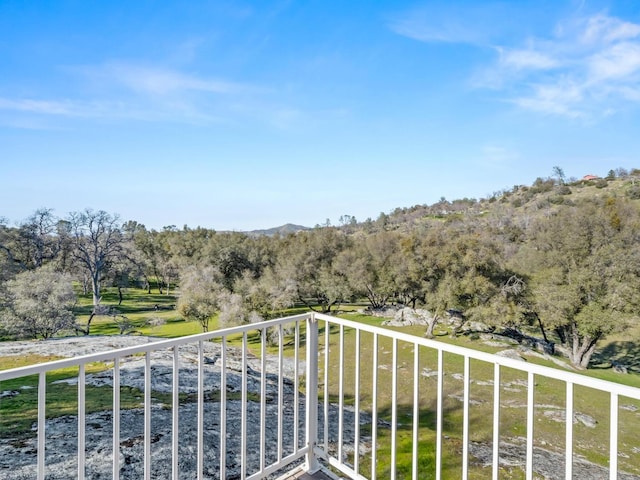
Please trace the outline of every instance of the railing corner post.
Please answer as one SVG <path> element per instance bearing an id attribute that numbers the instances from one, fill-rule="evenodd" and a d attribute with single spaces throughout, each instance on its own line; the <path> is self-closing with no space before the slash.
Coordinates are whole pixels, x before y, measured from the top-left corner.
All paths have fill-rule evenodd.
<path id="1" fill-rule="evenodd" d="M 318 433 L 318 381 L 319 377 L 318 364 L 318 354 L 319 350 L 318 339 L 318 322 L 313 312 L 307 321 L 306 332 L 306 445 L 308 449 L 306 456 L 306 463 L 305 467 L 308 472 L 314 472 L 318 470 L 320 466 L 314 450 L 317 443 Z"/>

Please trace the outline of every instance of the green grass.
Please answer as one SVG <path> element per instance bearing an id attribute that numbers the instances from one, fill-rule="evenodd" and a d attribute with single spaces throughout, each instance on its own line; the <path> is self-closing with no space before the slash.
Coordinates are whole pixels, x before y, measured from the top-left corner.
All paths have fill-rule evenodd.
<path id="1" fill-rule="evenodd" d="M 0 438 L 15 438 L 18 442 L 27 437 L 33 435 L 33 425 L 37 422 L 38 386 L 38 375 L 32 375 L 8 381 L 0 382 L 0 391 L 14 391 L 18 394 L 0 399 Z M 50 419 L 66 415 L 78 415 L 78 393 L 77 386 L 63 381 L 78 378 L 78 367 L 71 367 L 48 372 L 46 376 L 46 417 Z M 86 384 L 85 393 L 86 414 L 113 409 L 113 388 L 109 386 L 97 387 Z M 123 410 L 143 407 L 144 403 L 144 392 L 136 388 L 120 386 L 120 405 Z M 28 357 L 16 356 L 0 357 L 0 370 L 58 359 L 53 357 L 32 356 Z M 112 369 L 112 364 L 97 362 L 86 365 L 84 372 L 88 375 Z M 171 393 L 151 392 L 152 401 L 171 407 Z M 181 404 L 197 402 L 197 394 L 180 394 L 179 400 Z M 220 400 L 220 391 L 207 392 L 204 400 L 216 402 Z M 227 400 L 241 400 L 241 392 L 227 392 Z M 259 395 L 248 393 L 249 401 L 259 401 Z"/>
<path id="2" fill-rule="evenodd" d="M 3 398 L 0 402 L 0 438 L 30 435 L 33 424 L 37 421 L 38 382 L 37 374 L 12 380 L 0 382 L 0 391 L 10 391 L 19 392 L 17 395 Z M 50 372 L 46 375 L 47 418 L 54 418 L 65 415 L 77 415 L 77 386 L 64 383 L 55 383 L 78 376 L 78 367 L 71 367 Z M 110 409 L 112 402 L 112 389 L 108 387 L 86 387 L 86 403 L 87 413 Z M 55 359 L 51 357 L 32 356 L 30 357 L 5 357 L 0 360 L 0 369 L 12 368 Z M 122 388 L 121 393 L 121 401 L 124 408 L 132 408 L 139 405 L 143 398 L 141 392 L 132 389 Z M 101 372 L 109 368 L 105 363 L 91 363 L 86 366 L 86 374 Z"/>
<path id="3" fill-rule="evenodd" d="M 201 329 L 197 322 L 188 322 L 182 319 L 175 308 L 177 301 L 176 295 L 161 295 L 156 293 L 148 294 L 145 290 L 134 288 L 129 288 L 124 291 L 123 303 L 118 305 L 119 300 L 117 290 L 113 288 L 107 288 L 102 291 L 102 305 L 113 308 L 130 320 L 133 326 L 133 334 L 139 334 L 170 338 L 200 333 Z M 119 329 L 110 316 L 96 316 L 92 321 L 90 333 L 94 335 L 114 335 L 119 334 Z M 79 325 L 86 325 L 93 307 L 91 294 L 84 295 L 78 291 L 78 305 L 75 312 Z M 150 326 L 149 321 L 153 321 L 158 326 Z"/>
<path id="4" fill-rule="evenodd" d="M 105 288 L 102 293 L 101 305 L 111 307 L 127 317 L 132 323 L 134 327 L 131 334 L 147 335 L 166 338 L 173 338 L 202 333 L 201 325 L 197 322 L 187 321 L 180 316 L 175 308 L 178 298 L 174 295 L 162 295 L 155 293 L 149 294 L 144 290 L 136 288 L 129 288 L 125 290 L 123 304 L 118 306 L 118 294 L 116 288 Z M 110 316 L 95 316 L 92 322 L 90 331 L 91 335 L 117 335 L 121 332 Z M 91 294 L 84 295 L 78 291 L 78 305 L 75 312 L 79 324 L 85 326 L 93 307 Z M 282 315 L 291 315 L 308 312 L 308 308 L 301 306 L 286 309 Z M 220 327 L 217 315 L 209 321 L 209 331 L 215 330 Z M 230 339 L 232 345 L 240 345 L 241 336 L 235 336 Z M 256 344 L 255 337 L 259 338 L 259 333 L 250 335 L 251 340 Z M 149 325 L 150 320 L 155 326 Z"/>
<path id="5" fill-rule="evenodd" d="M 574 425 L 574 453 L 603 466 L 608 463 L 609 433 L 609 395 L 582 387 L 576 387 L 574 394 L 574 411 L 588 415 L 598 420 L 595 428 L 589 428 L 580 423 Z M 463 374 L 463 359 L 457 355 L 445 354 L 444 400 L 443 445 L 443 467 L 447 473 L 446 478 L 459 477 L 463 417 L 462 404 L 463 382 L 454 376 Z M 565 383 L 549 378 L 536 376 L 534 429 L 537 446 L 560 453 L 564 450 L 565 426 L 563 422 L 555 421 L 544 412 L 561 412 L 565 407 Z M 411 478 L 411 451 L 413 387 L 413 345 L 398 341 L 398 416 L 397 459 L 398 465 L 397 478 Z M 472 360 L 470 364 L 472 383 L 470 389 L 470 441 L 491 443 L 493 433 L 493 364 Z M 501 440 L 514 443 L 526 436 L 527 374 L 507 368 L 501 368 Z M 360 363 L 360 402 L 362 410 L 370 410 L 373 397 L 371 389 L 373 357 L 370 334 L 361 333 L 361 350 L 359 359 L 355 358 L 355 330 L 345 329 L 344 355 L 345 359 L 344 384 L 345 403 L 354 404 L 355 364 Z M 432 472 L 435 464 L 433 445 L 435 441 L 436 377 L 421 376 L 419 380 L 420 439 L 419 464 L 420 471 Z M 624 408 L 620 410 L 620 469 L 634 473 L 640 473 L 640 461 L 631 449 L 640 444 L 640 433 L 635 412 Z M 378 409 L 382 419 L 391 422 L 392 339 L 379 338 L 378 361 Z M 390 429 L 379 428 L 377 473 L 388 477 L 390 466 Z M 456 337 L 440 336 L 438 340 L 493 353 L 501 348 L 487 346 L 463 336 Z M 622 380 L 627 384 L 638 386 L 638 375 L 619 375 L 610 370 L 593 370 L 584 373 L 595 378 Z M 437 352 L 424 348 L 419 348 L 419 369 L 437 370 Z M 338 329 L 332 329 L 329 359 L 330 371 L 339 371 Z M 331 376 L 328 381 L 331 400 L 338 401 L 338 376 Z M 369 324 L 380 324 L 383 320 L 357 315 L 347 315 L 346 318 Z M 505 469 L 501 473 L 501 478 L 522 478 L 522 471 Z M 471 478 L 486 478 L 487 472 L 480 467 L 471 466 Z M 424 327 L 406 327 L 398 330 L 408 333 L 423 334 Z M 620 404 L 633 408 L 640 408 L 640 402 L 621 398 Z M 558 367 L 553 363 L 536 357 L 528 357 L 528 361 Z M 364 472 L 370 468 L 370 453 L 361 460 Z"/>

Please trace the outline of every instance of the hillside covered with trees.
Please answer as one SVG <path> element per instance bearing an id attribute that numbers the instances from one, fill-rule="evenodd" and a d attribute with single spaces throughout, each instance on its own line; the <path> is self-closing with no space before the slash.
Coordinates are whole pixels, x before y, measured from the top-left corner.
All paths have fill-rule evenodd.
<path id="1" fill-rule="evenodd" d="M 452 311 L 464 322 L 474 322 L 489 330 L 536 331 L 541 340 L 563 352 L 577 368 L 587 368 L 599 341 L 614 332 L 624 332 L 640 320 L 640 171 L 619 169 L 602 178 L 566 179 L 558 166 L 551 177 L 536 179 L 531 186 L 515 186 L 482 199 L 441 200 L 434 204 L 401 208 L 362 222 L 344 214 L 337 227 L 327 224 L 312 229 L 263 235 L 173 226 L 156 231 L 134 221 L 121 222 L 116 214 L 85 209 L 58 219 L 50 209 L 41 209 L 15 227 L 0 221 L 0 337 L 46 338 L 64 333 L 91 334 L 91 320 L 110 311 L 101 302 L 104 287 L 115 287 L 122 298 L 133 285 L 162 293 L 178 288 L 177 312 L 185 318 L 199 322 L 204 330 L 215 314 L 223 325 L 261 321 L 297 304 L 328 313 L 347 303 L 366 300 L 372 310 L 396 304 L 429 309 L 435 319 L 426 332 Z M 75 314 L 77 288 L 92 296 L 93 309 L 87 321 L 79 323 Z"/>

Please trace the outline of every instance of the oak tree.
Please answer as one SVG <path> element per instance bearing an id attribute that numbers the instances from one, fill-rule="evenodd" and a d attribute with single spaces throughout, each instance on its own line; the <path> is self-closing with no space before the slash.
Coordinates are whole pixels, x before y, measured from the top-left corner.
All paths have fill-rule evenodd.
<path id="1" fill-rule="evenodd" d="M 72 287 L 71 279 L 68 275 L 57 272 L 47 266 L 34 270 L 30 270 L 20 273 L 12 280 L 8 281 L 4 290 L 4 307 L 0 311 L 0 320 L 5 330 L 18 337 L 37 338 L 48 339 L 63 330 L 72 329 L 76 320 L 72 312 L 76 302 L 76 297 Z"/>

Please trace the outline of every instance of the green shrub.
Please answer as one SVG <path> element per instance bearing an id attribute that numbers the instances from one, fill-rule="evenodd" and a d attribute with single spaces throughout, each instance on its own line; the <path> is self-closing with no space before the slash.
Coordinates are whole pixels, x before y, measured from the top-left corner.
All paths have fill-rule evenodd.
<path id="1" fill-rule="evenodd" d="M 635 199 L 640 199 L 640 185 L 633 185 L 626 191 L 626 195 L 628 198 Z"/>

